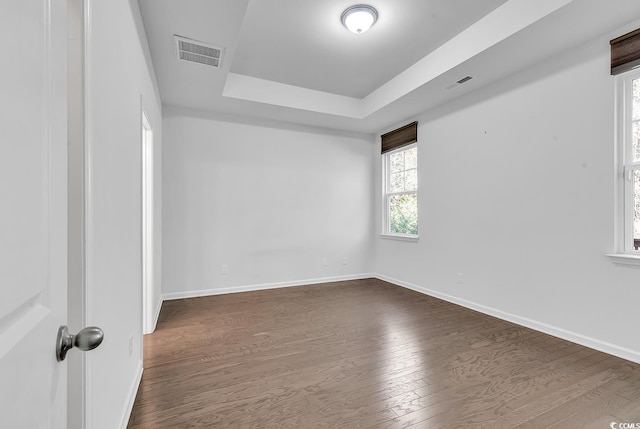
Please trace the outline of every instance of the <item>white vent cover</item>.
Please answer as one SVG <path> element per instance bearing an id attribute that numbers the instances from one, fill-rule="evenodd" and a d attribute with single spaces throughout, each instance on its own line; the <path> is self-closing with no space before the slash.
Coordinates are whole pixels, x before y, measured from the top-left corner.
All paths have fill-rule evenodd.
<path id="1" fill-rule="evenodd" d="M 452 89 L 467 82 L 474 78 L 471 76 L 467 76 L 463 78 L 446 87 L 446 89 Z"/>
<path id="2" fill-rule="evenodd" d="M 221 65 L 224 52 L 224 48 L 217 47 L 203 42 L 174 35 L 174 37 L 178 59 L 186 61 L 189 61 L 219 68 Z"/>

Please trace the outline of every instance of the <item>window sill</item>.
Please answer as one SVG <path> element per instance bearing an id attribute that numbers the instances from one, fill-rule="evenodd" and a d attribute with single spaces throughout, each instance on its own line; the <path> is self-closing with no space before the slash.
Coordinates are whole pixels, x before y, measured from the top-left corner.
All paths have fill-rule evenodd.
<path id="1" fill-rule="evenodd" d="M 607 257 L 615 264 L 619 265 L 623 265 L 640 266 L 640 254 L 629 254 L 617 253 L 615 254 L 606 254 Z"/>
<path id="2" fill-rule="evenodd" d="M 384 234 L 380 234 L 380 238 L 392 240 L 411 242 L 418 242 L 419 240 L 419 236 L 404 235 L 396 234 L 388 234 L 382 233 Z"/>

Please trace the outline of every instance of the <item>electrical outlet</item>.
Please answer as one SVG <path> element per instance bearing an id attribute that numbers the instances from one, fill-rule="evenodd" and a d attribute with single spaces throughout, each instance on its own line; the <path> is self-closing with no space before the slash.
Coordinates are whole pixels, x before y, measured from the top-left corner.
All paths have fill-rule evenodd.
<path id="1" fill-rule="evenodd" d="M 222 264 L 220 270 L 221 274 L 228 274 L 228 265 L 226 264 Z"/>
<path id="2" fill-rule="evenodd" d="M 129 349 L 129 357 L 131 357 L 133 353 L 133 335 L 130 335 L 129 338 L 129 343 L 128 341 Z"/>
<path id="3" fill-rule="evenodd" d="M 327 266 L 328 265 L 328 261 L 327 258 L 323 258 L 322 260 L 322 264 L 323 266 Z"/>
<path id="4" fill-rule="evenodd" d="M 457 273 L 457 283 L 459 284 L 463 284 L 464 282 L 464 274 L 462 273 Z"/>

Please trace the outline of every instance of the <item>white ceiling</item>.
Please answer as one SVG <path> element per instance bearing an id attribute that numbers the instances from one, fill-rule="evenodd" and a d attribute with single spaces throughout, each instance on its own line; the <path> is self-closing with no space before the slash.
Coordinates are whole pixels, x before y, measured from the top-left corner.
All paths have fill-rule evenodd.
<path id="1" fill-rule="evenodd" d="M 356 36 L 341 26 L 340 15 L 353 1 L 343 0 L 138 0 L 163 103 L 218 114 L 244 116 L 367 133 L 378 133 L 441 104 L 496 81 L 597 36 L 608 37 L 610 32 L 640 18 L 640 2 L 636 0 L 374 0 L 367 2 L 379 11 L 379 21 L 366 33 Z M 221 69 L 177 60 L 173 38 L 174 34 L 224 47 L 226 51 Z M 468 74 L 475 79 L 453 89 L 445 88 Z"/>
<path id="2" fill-rule="evenodd" d="M 380 18 L 370 32 L 356 35 L 348 32 L 340 21 L 342 11 L 352 5 L 353 1 L 281 0 L 279 1 L 251 1 L 248 6 L 231 70 L 235 73 L 311 89 L 358 98 L 364 97 L 506 1 L 502 0 L 413 0 L 395 1 L 373 0 L 368 3 L 377 9 Z"/>

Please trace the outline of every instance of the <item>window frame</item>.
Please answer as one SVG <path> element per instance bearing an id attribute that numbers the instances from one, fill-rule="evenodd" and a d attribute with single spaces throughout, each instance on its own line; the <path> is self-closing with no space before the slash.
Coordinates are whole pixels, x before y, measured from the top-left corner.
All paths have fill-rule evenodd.
<path id="1" fill-rule="evenodd" d="M 419 213 L 419 203 L 417 208 L 418 218 L 418 234 L 414 234 L 394 233 L 390 231 L 390 206 L 389 201 L 390 197 L 398 195 L 405 195 L 414 194 L 417 202 L 419 199 L 418 194 L 419 184 L 417 179 L 416 190 L 412 191 L 388 192 L 391 175 L 390 177 L 391 168 L 390 163 L 391 155 L 415 148 L 417 153 L 416 175 L 418 174 L 419 168 L 419 152 L 417 142 L 402 146 L 382 154 L 382 231 L 380 237 L 385 238 L 407 241 L 418 241 L 420 228 Z"/>
<path id="2" fill-rule="evenodd" d="M 616 254 L 608 256 L 615 257 L 614 262 L 626 264 L 640 265 L 640 250 L 634 249 L 634 184 L 632 179 L 634 172 L 640 171 L 640 160 L 633 162 L 633 80 L 640 80 L 640 68 L 617 75 L 615 84 L 616 88 L 616 139 L 616 175 L 615 186 L 616 204 L 615 208 L 616 216 L 616 233 L 615 240 Z"/>

